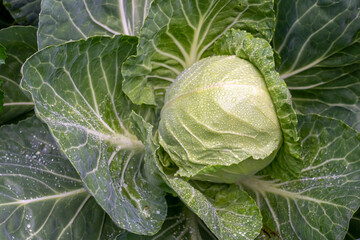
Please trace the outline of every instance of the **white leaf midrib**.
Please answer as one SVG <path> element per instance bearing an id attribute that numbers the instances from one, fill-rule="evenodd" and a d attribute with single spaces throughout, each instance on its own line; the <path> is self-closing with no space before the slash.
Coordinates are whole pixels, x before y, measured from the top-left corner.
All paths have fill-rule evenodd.
<path id="1" fill-rule="evenodd" d="M 122 149 L 135 150 L 135 151 L 144 149 L 144 146 L 142 142 L 138 140 L 135 136 L 131 135 L 125 135 L 117 133 L 111 133 L 111 135 L 101 132 L 93 130 L 90 129 L 78 124 L 74 123 L 74 124 L 70 123 L 60 122 L 52 122 L 55 128 L 58 125 L 68 127 L 74 127 L 82 130 L 86 133 L 98 138 L 98 139 L 106 141 Z"/>
<path id="2" fill-rule="evenodd" d="M 127 18 L 126 10 L 124 4 L 124 0 L 118 0 L 118 6 L 119 14 L 121 19 L 122 27 L 123 25 L 123 30 L 125 35 L 132 35 L 132 29 L 129 28 Z"/>
<path id="3" fill-rule="evenodd" d="M 7 103 L 3 103 L 4 108 L 5 107 L 16 106 L 34 106 L 34 103 L 32 102 L 5 102 Z"/>
<path id="4" fill-rule="evenodd" d="M 286 199 L 290 199 L 294 201 L 301 200 L 303 200 L 313 202 L 317 204 L 324 204 L 333 206 L 333 207 L 349 209 L 348 207 L 338 204 L 320 199 L 315 198 L 308 196 L 302 195 L 301 193 L 288 191 L 277 186 L 277 184 L 273 181 L 268 181 L 262 180 L 258 177 L 254 176 L 253 177 L 249 177 L 241 181 L 241 183 L 250 189 L 255 192 L 259 192 L 262 196 L 266 196 L 267 193 L 277 195 Z"/>
<path id="5" fill-rule="evenodd" d="M 347 30 L 352 24 L 359 16 L 360 14 L 360 10 L 357 15 L 357 16 L 353 18 L 351 22 L 347 24 L 347 25 L 341 34 L 335 39 L 332 42 L 325 52 L 316 60 L 300 68 L 295 70 L 295 68 L 302 54 L 305 47 L 313 36 L 323 29 L 330 23 L 335 22 L 336 18 L 344 12 L 345 11 L 341 12 L 329 21 L 329 22 L 322 26 L 316 31 L 311 34 L 306 40 L 302 46 L 295 60 L 289 70 L 288 70 L 284 73 L 282 73 L 280 77 L 284 79 L 285 79 L 292 76 L 304 71 L 313 67 L 327 58 L 333 55 L 337 52 L 342 50 L 343 48 L 336 51 L 332 53 L 328 53 L 333 47 L 336 42 L 347 32 Z M 353 41 L 350 45 L 354 43 Z"/>
<path id="6" fill-rule="evenodd" d="M 52 171 L 46 168 L 40 168 L 32 166 L 22 165 L 23 164 L 9 163 L 0 163 L 0 166 L 5 165 L 5 166 L 9 166 L 19 168 L 27 168 L 30 170 L 38 171 L 50 174 L 61 178 L 70 180 L 78 183 L 82 183 L 82 181 L 80 179 L 69 176 Z M 3 173 L 0 173 L 0 177 L 1 175 Z"/>
<path id="7" fill-rule="evenodd" d="M 68 223 L 62 230 L 57 238 L 57 240 L 61 239 L 62 235 L 63 235 L 69 227 L 71 230 L 71 226 L 74 221 L 80 213 L 83 208 L 89 199 L 90 199 L 91 195 L 88 195 L 83 201 L 79 207 L 78 208 L 73 217 L 72 217 Z"/>
<path id="8" fill-rule="evenodd" d="M 0 202 L 0 207 L 8 206 L 13 205 L 25 205 L 34 203 L 39 202 L 52 200 L 57 199 L 65 198 L 80 194 L 87 193 L 87 191 L 83 188 L 79 188 L 81 189 L 72 190 L 74 191 L 65 192 L 58 194 L 42 197 L 29 199 L 21 200 L 17 200 L 13 202 L 1 203 Z"/>
<path id="9" fill-rule="evenodd" d="M 56 201 L 53 205 L 51 209 L 48 213 L 46 218 L 45 219 L 43 223 L 37 230 L 37 231 L 31 234 L 30 235 L 26 240 L 30 240 L 40 232 L 41 232 L 41 230 L 45 227 L 46 223 L 48 223 L 49 218 L 50 218 L 54 211 L 58 202 L 58 200 L 56 200 Z"/>
<path id="10" fill-rule="evenodd" d="M 120 34 L 120 33 L 112 29 L 108 26 L 95 19 L 95 18 L 92 14 L 85 0 L 83 0 L 83 3 L 85 7 L 85 9 L 89 17 L 93 22 L 95 24 L 109 32 L 114 35 L 119 34 Z"/>

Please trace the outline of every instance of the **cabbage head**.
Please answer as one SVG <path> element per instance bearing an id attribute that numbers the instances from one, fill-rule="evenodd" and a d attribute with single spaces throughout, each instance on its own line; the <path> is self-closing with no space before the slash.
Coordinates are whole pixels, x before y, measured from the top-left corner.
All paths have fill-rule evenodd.
<path id="1" fill-rule="evenodd" d="M 275 157 L 282 143 L 282 132 L 274 106 L 263 77 L 256 67 L 248 61 L 234 56 L 214 56 L 203 59 L 181 73 L 166 93 L 164 106 L 161 113 L 161 119 L 159 125 L 159 141 L 161 145 L 170 156 L 171 160 L 177 167 L 176 175 L 187 178 L 215 182 L 235 183 L 245 176 L 254 174 L 268 165 Z"/>

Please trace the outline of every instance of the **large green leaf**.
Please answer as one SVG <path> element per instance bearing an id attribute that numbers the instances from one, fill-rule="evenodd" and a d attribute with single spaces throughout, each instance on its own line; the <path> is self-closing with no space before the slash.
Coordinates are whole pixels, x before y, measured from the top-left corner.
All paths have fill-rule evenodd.
<path id="1" fill-rule="evenodd" d="M 95 239 L 110 239 L 121 233 L 121 229 L 116 228 L 104 211 L 97 204 L 88 192 L 83 188 L 82 183 L 77 173 L 70 163 L 61 152 L 46 125 L 36 118 L 32 117 L 15 125 L 5 125 L 0 128 L 0 209 L 0 239 Z"/>
<path id="2" fill-rule="evenodd" d="M 208 0 L 204 1 L 194 0 L 185 1 L 175 0 L 155 0 L 152 4 L 147 18 L 141 31 L 137 55 L 128 59 L 123 66 L 124 81 L 123 90 L 135 104 L 161 104 L 165 92 L 168 87 L 183 70 L 199 60 L 212 54 L 213 43 L 225 32 L 231 28 L 243 29 L 267 40 L 271 40 L 274 27 L 274 13 L 272 9 L 272 1 L 268 0 L 263 1 L 253 0 Z"/>
<path id="3" fill-rule="evenodd" d="M 348 47 L 333 55 L 309 70 L 299 73 L 287 79 L 286 80 L 292 95 L 294 106 L 298 112 L 305 113 L 317 113 L 326 116 L 337 118 L 342 120 L 349 125 L 360 131 L 360 53 L 360 41 Z"/>
<path id="4" fill-rule="evenodd" d="M 4 5 L 18 24 L 25 25 L 30 25 L 37 26 L 38 23 L 40 10 L 41 0 L 31 0 L 33 1 L 25 0 L 3 0 Z"/>
<path id="5" fill-rule="evenodd" d="M 22 87 L 32 93 L 38 116 L 46 122 L 66 155 L 78 171 L 88 190 L 96 199 L 101 206 L 119 226 L 137 234 L 153 234 L 158 231 L 166 215 L 166 202 L 162 192 L 144 179 L 143 172 L 143 161 L 145 154 L 143 143 L 137 139 L 130 127 L 129 118 L 132 110 L 136 110 L 121 91 L 122 76 L 119 70 L 122 63 L 127 57 L 135 52 L 137 41 L 137 37 L 117 36 L 113 38 L 107 37 L 96 37 L 47 48 L 33 55 L 23 66 L 23 74 Z"/>
<path id="6" fill-rule="evenodd" d="M 181 178 L 173 177 L 166 175 L 166 180 L 173 190 L 178 194 L 181 199 L 194 213 L 200 217 L 211 231 L 221 240 L 242 239 L 254 239 L 260 232 L 262 225 L 262 219 L 261 214 L 254 200 L 245 192 L 235 185 L 232 185 L 196 182 L 190 183 Z"/>
<path id="7" fill-rule="evenodd" d="M 36 28 L 30 26 L 26 27 L 22 26 L 13 26 L 11 27 L 0 30 L 0 43 L 6 47 L 6 52 L 8 56 L 4 65 L 0 65 L 0 79 L 4 82 L 0 86 L 0 90 L 4 92 L 4 111 L 0 116 L 0 124 L 11 120 L 20 115 L 33 109 L 34 105 L 30 97 L 23 92 L 20 87 L 21 74 L 20 70 L 22 65 L 28 57 L 37 51 L 36 36 Z"/>
<path id="8" fill-rule="evenodd" d="M 340 121 L 316 115 L 307 116 L 299 116 L 300 128 L 300 134 L 303 140 L 303 153 L 306 164 L 302 170 L 301 178 L 288 181 L 282 181 L 259 176 L 255 176 L 244 179 L 241 183 L 252 195 L 256 200 L 262 212 L 264 223 L 268 228 L 281 235 L 282 239 L 344 239 L 350 219 L 360 204 L 360 163 L 359 159 L 360 153 L 360 134 L 355 131 Z"/>
<path id="9" fill-rule="evenodd" d="M 279 76 L 275 69 L 275 63 L 273 55 L 273 51 L 270 45 L 266 40 L 254 37 L 250 34 L 244 31 L 236 30 L 230 30 L 215 43 L 215 53 L 218 55 L 235 55 L 240 58 L 248 60 L 259 70 L 263 77 L 269 93 L 273 102 L 283 135 L 284 142 L 275 159 L 265 171 L 271 175 L 281 176 L 282 180 L 298 176 L 302 168 L 302 162 L 300 158 L 300 144 L 297 131 L 297 119 L 295 111 L 292 107 L 291 96 L 284 81 Z"/>
<path id="10" fill-rule="evenodd" d="M 235 185 L 219 184 L 195 181 L 189 182 L 180 177 L 176 177 L 173 175 L 175 171 L 171 167 L 163 168 L 160 162 L 165 162 L 165 158 L 169 157 L 162 148 L 157 149 L 157 159 L 156 163 L 165 181 L 171 188 L 171 193 L 178 195 L 181 200 L 198 216 L 217 238 L 225 240 L 229 239 L 254 239 L 260 232 L 262 225 L 262 219 L 261 214 L 254 200 L 244 191 Z M 202 239 L 195 235 L 195 239 Z"/>
<path id="11" fill-rule="evenodd" d="M 44 0 L 42 1 L 39 25 L 38 38 L 39 50 L 47 46 L 59 44 L 71 40 L 86 39 L 89 37 L 97 35 L 107 35 L 112 36 L 118 34 L 132 35 L 134 36 L 138 35 L 147 14 L 152 0 L 134 0 L 130 1 L 122 0 L 100 0 L 96 1 L 84 0 L 64 0 L 60 1 L 54 0 Z"/>
<path id="12" fill-rule="evenodd" d="M 203 239 L 212 240 L 218 240 L 209 230 L 199 217 L 198 217 L 189 209 L 177 198 L 171 196 L 167 196 L 167 202 L 169 207 L 167 217 L 160 231 L 156 235 L 152 236 L 141 236 L 129 233 L 128 232 L 123 234 L 115 240 L 181 240 L 199 240 Z"/>
<path id="13" fill-rule="evenodd" d="M 279 71 L 282 78 L 286 81 L 293 96 L 294 105 L 297 111 L 303 113 L 315 113 L 340 119 L 360 131 L 360 71 L 360 13 L 358 0 L 342 1 L 295 1 L 277 0 L 277 23 L 273 43 L 274 47 L 281 56 L 282 62 Z"/>

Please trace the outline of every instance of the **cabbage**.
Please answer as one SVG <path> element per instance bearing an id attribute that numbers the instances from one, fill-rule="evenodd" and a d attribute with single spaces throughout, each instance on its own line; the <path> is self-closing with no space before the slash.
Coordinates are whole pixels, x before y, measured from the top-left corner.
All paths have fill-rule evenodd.
<path id="1" fill-rule="evenodd" d="M 161 112 L 161 118 L 159 126 L 159 137 L 161 146 L 167 151 L 173 161 L 178 167 L 177 175 L 194 179 L 218 182 L 234 183 L 244 176 L 253 174 L 267 166 L 274 158 L 282 143 L 282 133 L 273 104 L 262 75 L 249 61 L 241 59 L 235 56 L 216 56 L 203 59 L 181 73 L 168 90 L 165 99 L 165 104 Z"/>

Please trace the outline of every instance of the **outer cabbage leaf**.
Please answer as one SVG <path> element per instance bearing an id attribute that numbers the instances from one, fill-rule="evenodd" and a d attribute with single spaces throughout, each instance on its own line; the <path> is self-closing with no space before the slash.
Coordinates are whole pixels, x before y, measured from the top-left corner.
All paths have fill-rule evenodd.
<path id="1" fill-rule="evenodd" d="M 172 193 L 178 195 L 181 200 L 200 218 L 216 237 L 220 239 L 254 239 L 260 232 L 262 225 L 262 219 L 261 214 L 254 200 L 244 191 L 235 185 L 222 184 L 194 181 L 189 182 L 179 177 L 174 177 L 174 171 L 171 167 L 163 168 L 160 162 L 167 161 L 163 158 L 169 157 L 163 149 L 159 148 L 157 151 L 157 159 L 156 163 L 161 172 L 163 178 L 170 188 Z"/>
<path id="2" fill-rule="evenodd" d="M 61 148 L 79 173 L 87 189 L 118 226 L 137 234 L 153 234 L 158 231 L 166 215 L 166 202 L 162 192 L 147 181 L 143 176 L 144 144 L 136 138 L 130 127 L 129 118 L 132 110 L 138 109 L 133 106 L 121 91 L 122 76 L 119 70 L 122 63 L 129 55 L 134 54 L 137 42 L 137 37 L 117 36 L 113 38 L 107 37 L 96 37 L 47 48 L 34 54 L 23 66 L 23 74 L 22 87 L 32 93 L 36 108 L 37 115 L 46 122 Z"/>
<path id="3" fill-rule="evenodd" d="M 287 181 L 281 181 L 265 177 L 255 176 L 244 179 L 241 183 L 245 188 L 255 198 L 264 218 L 264 225 L 281 235 L 281 239 L 344 239 L 349 222 L 355 211 L 359 208 L 360 202 L 359 174 L 360 170 L 360 134 L 355 131 L 340 121 L 314 115 L 303 116 L 299 115 L 300 135 L 303 140 L 303 153 L 305 161 L 305 165 L 301 172 L 301 178 Z"/>
<path id="4" fill-rule="evenodd" d="M 360 19 L 359 4 L 358 0 L 344 1 L 293 1 L 277 0 L 277 23 L 273 43 L 274 47 L 281 56 L 282 62 L 279 71 L 282 78 L 286 81 L 293 96 L 295 110 L 302 113 L 315 113 L 325 116 L 334 117 L 342 120 L 351 126 L 360 131 L 360 37 Z"/>
<path id="5" fill-rule="evenodd" d="M 270 41 L 272 37 L 274 26 L 274 15 L 272 1 L 268 0 L 263 1 L 253 0 L 248 1 L 242 0 L 208 0 L 204 1 L 194 0 L 185 1 L 175 0 L 168 1 L 164 0 L 155 0 L 152 4 L 147 18 L 141 31 L 137 55 L 128 59 L 123 66 L 124 80 L 123 90 L 135 104 L 157 104 L 162 105 L 163 96 L 166 90 L 179 74 L 183 70 L 202 58 L 212 55 L 213 43 L 230 28 L 239 28 L 244 29 L 258 36 Z"/>
<path id="6" fill-rule="evenodd" d="M 36 36 L 36 28 L 30 26 L 26 27 L 22 26 L 14 26 L 0 30 L 0 43 L 5 46 L 8 57 L 6 60 L 6 64 L 0 66 L 0 79 L 3 83 L 0 88 L 4 93 L 4 111 L 0 116 L 0 124 L 11 120 L 33 109 L 34 105 L 29 94 L 25 94 L 19 86 L 21 79 L 21 74 L 20 70 L 22 65 L 28 57 L 37 51 Z"/>
<path id="7" fill-rule="evenodd" d="M 52 45 L 60 44 L 70 40 L 86 39 L 89 37 L 97 35 L 107 35 L 112 36 L 118 34 L 122 34 L 135 36 L 139 34 L 140 29 L 150 8 L 151 0 L 134 0 L 130 1 L 124 0 L 100 0 L 96 1 L 84 0 L 64 0 L 60 1 L 54 0 L 43 0 L 41 4 L 41 10 L 39 23 L 38 40 L 39 49 Z"/>
<path id="8" fill-rule="evenodd" d="M 0 217 L 0 239 L 7 239 L 95 239 L 112 239 L 123 231 L 115 226 L 107 215 L 83 187 L 82 182 L 77 173 L 58 147 L 46 125 L 36 118 L 32 117 L 15 125 L 5 125 L 0 128 L 0 183 L 0 206 L 1 210 Z"/>
<path id="9" fill-rule="evenodd" d="M 191 183 L 181 178 L 173 177 L 170 175 L 166 175 L 166 180 L 171 188 L 176 192 L 181 199 L 194 213 L 200 217 L 211 231 L 220 239 L 254 239 L 260 232 L 262 225 L 262 219 L 261 214 L 254 200 L 244 191 L 243 191 L 235 185 L 194 182 Z"/>
<path id="10" fill-rule="evenodd" d="M 39 19 L 41 0 L 30 0 L 32 1 L 26 0 L 3 0 L 4 5 L 18 24 L 25 25 L 30 25 L 37 26 Z"/>
<path id="11" fill-rule="evenodd" d="M 279 76 L 275 69 L 273 51 L 269 43 L 265 40 L 259 38 L 255 38 L 250 34 L 243 31 L 235 30 L 231 30 L 216 42 L 215 47 L 215 53 L 218 55 L 235 55 L 251 62 L 260 72 L 263 76 L 275 108 L 283 134 L 284 142 L 275 159 L 264 171 L 270 175 L 280 177 L 283 179 L 297 177 L 302 167 L 302 162 L 300 158 L 300 144 L 296 127 L 297 123 L 296 113 L 292 107 L 291 96 L 284 81 Z"/>
<path id="12" fill-rule="evenodd" d="M 141 236 L 129 233 L 128 232 L 123 234 L 115 240 L 180 240 L 204 239 L 211 240 L 218 240 L 209 230 L 199 217 L 198 217 L 189 209 L 177 198 L 171 196 L 167 196 L 167 203 L 169 207 L 167 217 L 162 228 L 156 235 L 152 236 Z"/>

